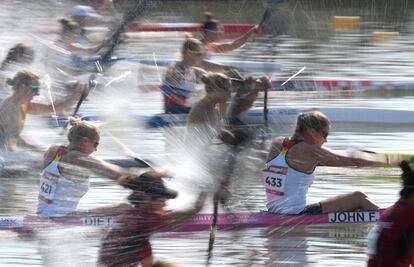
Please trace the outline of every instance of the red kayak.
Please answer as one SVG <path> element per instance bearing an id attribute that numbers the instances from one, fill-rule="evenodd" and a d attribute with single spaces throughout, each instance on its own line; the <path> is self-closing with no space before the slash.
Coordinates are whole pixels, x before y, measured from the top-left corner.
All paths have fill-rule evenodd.
<path id="1" fill-rule="evenodd" d="M 137 22 L 129 24 L 128 29 L 129 32 L 199 32 L 202 28 L 202 23 L 139 23 Z M 225 34 L 230 35 L 239 35 L 244 33 L 251 29 L 256 24 L 222 24 Z M 59 32 L 59 27 L 47 27 L 42 29 L 39 31 L 46 33 L 55 33 Z"/>

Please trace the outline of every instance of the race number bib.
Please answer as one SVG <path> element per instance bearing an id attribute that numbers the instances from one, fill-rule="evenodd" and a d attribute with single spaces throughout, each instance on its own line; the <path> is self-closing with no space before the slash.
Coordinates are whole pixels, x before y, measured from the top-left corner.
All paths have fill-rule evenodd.
<path id="1" fill-rule="evenodd" d="M 40 183 L 39 198 L 48 203 L 54 202 L 53 201 L 53 200 L 57 186 L 57 179 L 58 179 L 55 175 L 45 172 L 47 173 L 43 173 L 42 178 L 41 176 Z"/>
<path id="2" fill-rule="evenodd" d="M 278 166 L 274 165 L 272 165 L 263 171 L 263 177 L 266 189 L 266 192 L 269 193 L 277 195 L 284 195 L 284 189 L 286 181 L 287 167 Z"/>

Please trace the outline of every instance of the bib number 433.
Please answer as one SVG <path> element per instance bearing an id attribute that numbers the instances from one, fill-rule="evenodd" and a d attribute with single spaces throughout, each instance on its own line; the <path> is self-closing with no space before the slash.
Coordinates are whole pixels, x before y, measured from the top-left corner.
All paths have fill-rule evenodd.
<path id="1" fill-rule="evenodd" d="M 274 177 L 270 177 L 268 175 L 265 181 L 266 183 L 267 184 L 274 187 L 280 187 L 278 188 L 282 187 L 282 183 L 283 179 L 282 178 Z"/>
<path id="2" fill-rule="evenodd" d="M 272 165 L 263 171 L 263 177 L 266 189 L 266 192 L 269 193 L 277 195 L 283 195 L 284 193 L 284 189 L 286 181 L 287 167 L 278 166 Z"/>

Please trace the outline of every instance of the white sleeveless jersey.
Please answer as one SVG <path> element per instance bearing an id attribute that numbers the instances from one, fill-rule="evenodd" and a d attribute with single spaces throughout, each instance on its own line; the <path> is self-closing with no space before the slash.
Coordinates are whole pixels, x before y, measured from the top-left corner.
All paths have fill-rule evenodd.
<path id="1" fill-rule="evenodd" d="M 43 171 L 40 178 L 37 215 L 48 217 L 55 217 L 64 216 L 75 211 L 81 198 L 86 194 L 89 189 L 89 179 L 82 182 L 76 182 L 66 179 L 60 172 L 58 166 L 62 154 L 58 153 L 55 158 Z"/>
<path id="2" fill-rule="evenodd" d="M 286 161 L 286 156 L 288 151 L 295 143 L 294 141 L 287 139 L 284 140 L 281 151 L 279 155 L 265 164 L 265 168 L 262 171 L 262 176 L 267 198 L 267 208 L 270 212 L 282 214 L 297 214 L 303 211 L 306 205 L 306 196 L 309 188 L 312 184 L 314 180 L 314 171 L 310 174 L 300 172 L 290 167 Z"/>

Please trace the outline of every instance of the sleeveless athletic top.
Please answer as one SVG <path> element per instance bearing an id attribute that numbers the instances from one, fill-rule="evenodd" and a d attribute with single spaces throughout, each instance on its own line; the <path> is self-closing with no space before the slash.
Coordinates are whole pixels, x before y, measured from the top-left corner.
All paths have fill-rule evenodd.
<path id="1" fill-rule="evenodd" d="M 278 156 L 266 163 L 264 168 L 262 171 L 262 176 L 267 198 L 267 207 L 270 212 L 282 214 L 297 214 L 303 211 L 306 205 L 306 196 L 309 188 L 312 184 L 314 180 L 314 172 L 310 173 L 304 173 L 296 170 L 289 166 L 286 160 L 287 153 L 292 146 L 296 144 L 295 141 L 286 138 L 283 142 L 281 151 Z"/>
<path id="2" fill-rule="evenodd" d="M 116 218 L 116 222 L 111 228 L 107 236 L 103 239 L 99 257 L 99 261 L 107 266 L 136 266 L 139 262 L 152 255 L 152 249 L 150 241 L 150 236 L 159 229 L 166 226 L 169 227 L 165 223 L 170 216 L 170 213 L 165 211 L 155 211 L 143 210 L 140 208 L 135 208 L 131 207 Z"/>
<path id="3" fill-rule="evenodd" d="M 0 124 L 0 150 L 15 150 L 17 147 L 17 136 L 14 135 L 16 134 L 9 134 L 7 131 L 5 127 Z M 18 135 L 22 131 L 26 120 L 26 116 L 27 110 L 28 108 L 26 104 L 22 104 L 19 108 L 20 112 L 18 120 Z"/>
<path id="4" fill-rule="evenodd" d="M 80 200 L 89 189 L 89 178 L 82 182 L 76 182 L 66 179 L 61 173 L 59 169 L 59 163 L 62 157 L 67 151 L 65 147 L 60 147 L 54 159 L 43 171 L 40 178 L 38 202 L 37 213 L 39 216 L 54 217 L 64 216 L 75 211 Z"/>
<path id="5" fill-rule="evenodd" d="M 165 113 L 188 113 L 191 107 L 189 105 L 188 100 L 193 92 L 196 90 L 196 83 L 202 77 L 198 77 L 198 76 L 194 68 L 184 66 L 181 61 L 170 65 L 168 69 L 164 80 L 162 85 L 160 89 L 161 89 L 164 99 Z"/>
<path id="6" fill-rule="evenodd" d="M 408 267 L 414 257 L 414 234 L 414 205 L 401 201 L 397 201 L 394 205 L 384 211 L 380 218 L 380 220 L 368 234 L 368 254 L 370 254 L 370 258 L 368 262 L 368 267 L 386 266 L 403 267 Z"/>
<path id="7" fill-rule="evenodd" d="M 27 110 L 28 109 L 27 104 L 22 104 L 20 107 L 20 108 L 19 125 L 21 129 L 22 129 L 24 125 L 26 120 L 26 116 Z"/>

